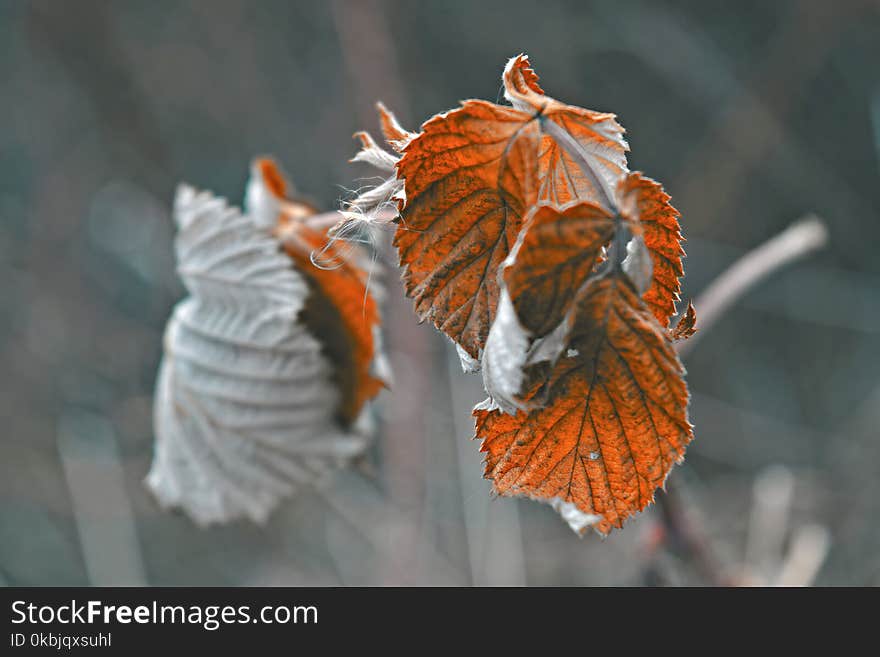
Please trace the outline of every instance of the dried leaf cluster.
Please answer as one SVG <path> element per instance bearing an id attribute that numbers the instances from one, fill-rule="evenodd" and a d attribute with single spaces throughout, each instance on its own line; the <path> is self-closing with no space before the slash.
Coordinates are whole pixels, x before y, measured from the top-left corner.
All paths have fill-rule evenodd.
<path id="1" fill-rule="evenodd" d="M 508 106 L 474 99 L 426 121 L 418 133 L 407 131 L 382 104 L 378 107 L 386 150 L 364 132 L 357 134 L 363 149 L 354 157 L 385 172 L 385 181 L 344 205 L 342 222 L 328 232 L 311 205 L 295 198 L 289 183 L 270 159 L 254 161 L 244 214 L 214 196 L 181 186 L 175 204 L 178 268 L 189 293 L 169 319 L 156 397 L 156 455 L 147 482 L 164 506 L 180 507 L 201 524 L 245 517 L 261 522 L 280 499 L 362 453 L 370 436 L 368 405 L 388 378 L 379 343 L 379 312 L 360 249 L 340 239 L 356 224 L 392 224 L 406 291 L 420 320 L 429 320 L 454 342 L 465 371 L 481 373 L 488 398 L 473 409 L 487 476 L 498 495 L 523 495 L 552 505 L 578 533 L 592 526 L 604 534 L 649 504 L 692 438 L 684 371 L 672 344 L 694 333 L 696 317 L 690 304 L 675 328 L 669 326 L 679 300 L 683 252 L 678 213 L 659 183 L 627 168 L 627 145 L 615 116 L 566 104 L 545 95 L 526 55 L 510 59 L 502 75 Z M 315 265 L 318 252 L 334 266 Z"/>
<path id="2" fill-rule="evenodd" d="M 578 533 L 592 526 L 604 534 L 650 503 L 694 435 L 687 416 L 688 390 L 672 343 L 693 333 L 696 316 L 691 305 L 675 329 L 668 328 L 679 298 L 683 251 L 677 212 L 659 183 L 627 168 L 624 131 L 613 115 L 567 105 L 546 95 L 526 55 L 510 59 L 502 75 L 507 106 L 474 99 L 426 121 L 417 135 L 402 129 L 388 110 L 380 106 L 383 133 L 392 151 L 383 150 L 365 133 L 358 134 L 364 147 L 355 159 L 369 162 L 389 173 L 386 182 L 351 202 L 349 220 L 382 221 L 390 204 L 398 210 L 394 235 L 407 295 L 413 299 L 418 318 L 430 321 L 456 344 L 465 371 L 481 371 L 489 398 L 475 408 L 476 434 L 485 455 L 485 474 L 500 495 L 522 495 L 552 504 Z"/>

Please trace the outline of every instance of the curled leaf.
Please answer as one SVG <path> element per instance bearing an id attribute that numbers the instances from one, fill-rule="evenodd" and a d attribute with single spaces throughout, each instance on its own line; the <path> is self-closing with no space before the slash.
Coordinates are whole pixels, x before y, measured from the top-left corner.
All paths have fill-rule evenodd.
<path id="1" fill-rule="evenodd" d="M 491 399 L 505 412 L 514 413 L 525 405 L 518 398 L 523 387 L 524 371 L 531 343 L 530 335 L 519 321 L 508 291 L 502 287 L 497 313 L 488 336 L 481 363 L 484 386 Z"/>
<path id="2" fill-rule="evenodd" d="M 320 280 L 323 275 L 302 253 L 311 246 L 308 230 L 282 242 L 269 225 L 308 225 L 301 205 L 285 196 L 290 190 L 279 170 L 267 160 L 258 160 L 248 190 L 249 215 L 245 215 L 214 196 L 182 185 L 178 192 L 173 213 L 179 230 L 175 242 L 179 272 L 190 295 L 176 306 L 167 326 L 154 406 L 156 441 L 154 459 L 146 483 L 163 506 L 180 508 L 201 525 L 244 517 L 262 523 L 280 500 L 304 486 L 318 483 L 334 470 L 364 452 L 372 432 L 364 404 L 379 388 L 362 361 L 371 355 L 374 364 L 379 360 L 374 341 L 377 318 L 370 305 L 365 318 L 360 305 L 373 303 L 369 295 L 362 296 L 357 313 L 342 297 L 366 292 L 358 275 L 343 269 L 333 286 Z"/>
<path id="3" fill-rule="evenodd" d="M 696 314 L 693 304 L 689 301 L 684 315 L 679 320 L 675 327 L 671 332 L 671 336 L 674 341 L 678 341 L 688 339 L 698 330 L 696 327 Z"/>
<path id="4" fill-rule="evenodd" d="M 368 289 L 369 275 L 364 266 L 366 258 L 358 246 L 329 239 L 324 231 L 311 226 L 283 191 L 292 187 L 282 172 L 272 161 L 261 158 L 253 166 L 249 189 L 265 188 L 267 195 L 275 195 L 279 204 L 273 234 L 280 242 L 284 250 L 303 274 L 312 291 L 300 318 L 313 334 L 320 337 L 326 354 L 334 365 L 336 382 L 342 392 L 339 416 L 344 423 L 351 423 L 357 418 L 365 402 L 376 395 L 386 382 L 373 373 L 377 357 L 381 357 L 375 347 L 375 338 L 379 325 L 379 313 L 375 299 Z"/>
<path id="5" fill-rule="evenodd" d="M 678 211 L 671 205 L 669 195 L 664 192 L 662 185 L 638 172 L 633 172 L 621 180 L 617 190 L 621 215 L 629 222 L 639 225 L 644 243 L 650 253 L 653 264 L 651 285 L 642 296 L 662 327 L 667 327 L 670 319 L 675 313 L 675 308 L 680 292 L 680 278 L 683 274 L 682 258 L 685 254 L 681 245 L 684 239 L 680 231 Z"/>
<path id="6" fill-rule="evenodd" d="M 544 96 L 544 92 L 539 83 L 539 77 L 532 68 L 528 56 L 521 54 L 510 59 L 506 65 L 502 75 L 505 98 L 518 109 L 527 111 L 535 106 L 535 97 Z"/>
<path id="7" fill-rule="evenodd" d="M 301 270 L 308 273 L 308 281 L 313 291 L 303 311 L 301 319 L 315 335 L 320 336 L 327 356 L 334 365 L 335 379 L 342 393 L 339 414 L 343 422 L 353 422 L 360 413 L 366 401 L 376 395 L 385 384 L 374 369 L 376 353 L 374 336 L 379 324 L 378 308 L 372 294 L 367 289 L 367 274 L 356 265 L 346 251 L 351 246 L 327 241 L 326 235 L 303 224 L 289 222 L 280 226 L 276 233 L 285 251 Z M 315 266 L 315 261 L 332 263 L 326 266 Z"/>
<path id="8" fill-rule="evenodd" d="M 388 225 L 397 217 L 398 205 L 405 201 L 404 182 L 397 177 L 396 168 L 402 149 L 415 135 L 402 128 L 394 115 L 381 103 L 377 103 L 383 135 L 393 152 L 381 148 L 368 133 L 363 131 L 355 133 L 354 137 L 360 140 L 362 147 L 350 162 L 364 162 L 377 168 L 386 178 L 379 184 L 361 189 L 353 199 L 344 202 L 341 212 L 343 219 L 330 231 L 335 236 L 347 238 L 361 226 L 370 227 Z"/>
<path id="9" fill-rule="evenodd" d="M 380 124 L 383 135 L 386 141 L 396 153 L 401 153 L 405 147 L 412 139 L 416 137 L 416 133 L 408 131 L 402 127 L 394 114 L 383 103 L 377 102 L 376 107 L 380 117 Z"/>
<path id="10" fill-rule="evenodd" d="M 641 235 L 637 234 L 626 244 L 626 255 L 621 264 L 623 272 L 627 274 L 639 293 L 644 295 L 652 283 L 653 262 L 644 241 Z"/>
<path id="11" fill-rule="evenodd" d="M 600 205 L 588 202 L 578 202 L 559 207 L 540 203 L 529 213 L 518 241 L 503 268 L 503 278 L 520 321 L 533 337 L 541 337 L 553 330 L 568 311 L 573 297 L 601 259 L 603 248 L 614 234 L 614 217 Z"/>

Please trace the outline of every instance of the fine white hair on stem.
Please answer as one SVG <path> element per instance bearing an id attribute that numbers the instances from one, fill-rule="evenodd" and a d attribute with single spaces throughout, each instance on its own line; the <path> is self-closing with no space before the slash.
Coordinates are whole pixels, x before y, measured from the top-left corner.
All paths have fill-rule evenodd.
<path id="1" fill-rule="evenodd" d="M 680 356 L 684 356 L 691 350 L 699 339 L 726 311 L 752 288 L 766 277 L 790 263 L 826 245 L 828 241 L 828 229 L 820 218 L 812 214 L 801 218 L 777 235 L 740 258 L 717 278 L 696 298 L 694 305 L 698 314 L 698 332 L 689 339 L 675 344 Z"/>
<path id="2" fill-rule="evenodd" d="M 382 149 L 367 132 L 359 132 L 354 136 L 361 141 L 362 149 L 349 161 L 366 163 L 377 169 L 382 175 L 380 184 L 364 187 L 357 191 L 354 198 L 341 202 L 341 212 L 343 219 L 332 232 L 343 240 L 348 231 L 359 224 L 370 226 L 385 225 L 396 219 L 398 207 L 405 197 L 404 180 L 397 178 L 396 167 L 401 155 Z"/>
<path id="3" fill-rule="evenodd" d="M 353 223 L 364 223 L 370 225 L 385 225 L 394 219 L 397 215 L 398 199 L 403 197 L 404 183 L 393 175 L 378 185 L 365 188 L 352 200 L 343 202 L 341 212 L 346 219 Z"/>
<path id="4" fill-rule="evenodd" d="M 331 269 L 338 265 L 335 258 L 327 256 L 333 252 L 343 253 L 357 260 L 359 253 L 373 253 L 374 256 L 381 251 L 380 231 L 392 223 L 398 214 L 396 208 L 392 210 L 387 208 L 376 211 L 376 221 L 372 222 L 364 221 L 344 210 L 326 213 L 319 215 L 318 223 L 324 226 L 328 242 L 321 248 L 313 252 L 311 259 L 314 265 L 323 269 Z M 346 244 L 343 248 L 336 244 L 340 241 Z"/>

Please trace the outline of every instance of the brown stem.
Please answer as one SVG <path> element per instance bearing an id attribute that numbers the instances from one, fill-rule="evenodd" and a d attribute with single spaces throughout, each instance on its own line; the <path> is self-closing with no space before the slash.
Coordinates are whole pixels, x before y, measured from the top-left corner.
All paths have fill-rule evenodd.
<path id="1" fill-rule="evenodd" d="M 666 490 L 658 494 L 656 503 L 661 515 L 668 542 L 674 549 L 691 559 L 702 576 L 714 586 L 729 586 L 732 582 L 724 574 L 720 562 L 716 557 L 708 540 L 700 529 L 689 519 L 680 491 L 681 485 L 669 479 L 666 484 Z"/>

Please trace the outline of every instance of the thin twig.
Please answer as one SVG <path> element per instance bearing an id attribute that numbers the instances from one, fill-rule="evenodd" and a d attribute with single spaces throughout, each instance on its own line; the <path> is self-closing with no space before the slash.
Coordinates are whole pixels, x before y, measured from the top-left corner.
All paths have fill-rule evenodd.
<path id="1" fill-rule="evenodd" d="M 702 336 L 712 327 L 725 312 L 759 282 L 788 264 L 824 246 L 828 240 L 828 231 L 822 220 L 814 215 L 808 215 L 794 223 L 779 234 L 743 256 L 718 277 L 699 295 L 694 303 L 697 313 L 697 333 L 689 339 L 677 343 L 678 354 L 682 357 L 689 353 Z"/>
<path id="2" fill-rule="evenodd" d="M 699 527 L 693 523 L 685 509 L 685 505 L 680 490 L 680 484 L 671 479 L 667 481 L 665 491 L 658 494 L 657 503 L 669 541 L 674 548 L 691 558 L 699 571 L 714 586 L 728 586 L 732 583 L 724 573 L 719 561 L 715 555 L 710 543 Z"/>
<path id="3" fill-rule="evenodd" d="M 736 200 L 751 177 L 747 174 L 760 164 L 762 175 L 796 199 L 812 189 L 821 188 L 825 206 L 840 209 L 839 229 L 850 234 L 858 229 L 856 218 L 871 212 L 871 207 L 849 181 L 815 154 L 813 147 L 788 127 L 787 118 L 792 110 L 791 99 L 813 79 L 836 44 L 851 7 L 828 3 L 794 8 L 794 14 L 779 23 L 783 29 L 771 38 L 765 60 L 752 68 L 756 73 L 744 80 L 724 49 L 699 26 L 681 13 L 649 2 L 617 3 L 602 16 L 613 27 L 623 51 L 638 58 L 708 116 L 715 116 L 702 144 L 694 152 L 679 175 L 676 196 L 682 207 L 687 207 L 689 216 L 731 220 Z M 815 46 L 805 57 L 794 62 L 787 47 L 808 41 Z M 722 163 L 717 156 L 720 151 L 731 154 Z M 809 23 L 827 28 L 816 34 Z"/>

